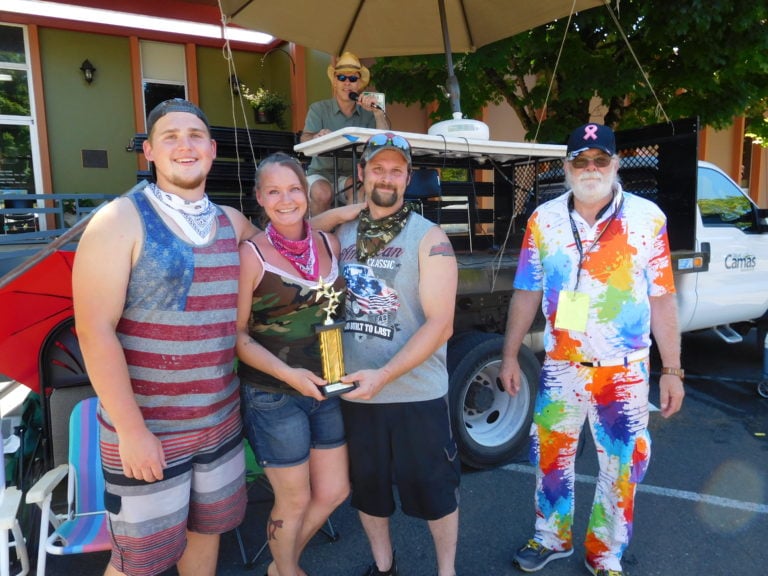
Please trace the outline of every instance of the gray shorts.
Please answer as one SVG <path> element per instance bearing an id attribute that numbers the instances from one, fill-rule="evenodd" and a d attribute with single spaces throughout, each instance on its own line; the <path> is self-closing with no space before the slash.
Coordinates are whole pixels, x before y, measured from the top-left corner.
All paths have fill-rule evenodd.
<path id="1" fill-rule="evenodd" d="M 307 176 L 308 188 L 311 192 L 311 188 L 314 183 L 321 180 L 329 183 L 334 191 L 334 194 L 336 205 L 346 205 L 346 195 L 347 191 L 345 188 L 346 179 L 351 175 L 343 175 L 338 178 L 335 188 L 332 184 L 330 180 L 321 174 L 313 174 Z M 349 192 L 351 192 L 350 188 Z"/>

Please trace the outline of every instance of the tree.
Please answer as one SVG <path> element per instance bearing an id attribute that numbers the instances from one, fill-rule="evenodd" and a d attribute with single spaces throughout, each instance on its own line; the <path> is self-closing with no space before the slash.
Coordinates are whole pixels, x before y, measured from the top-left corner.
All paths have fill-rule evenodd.
<path id="1" fill-rule="evenodd" d="M 567 18 L 486 46 L 473 53 L 454 55 L 454 63 L 461 88 L 461 110 L 469 117 L 476 116 L 485 104 L 506 101 L 514 110 L 531 140 L 537 132 L 539 142 L 564 142 L 569 129 L 588 120 L 591 97 L 598 95 L 606 107 L 605 122 L 614 128 L 630 128 L 665 120 L 662 109 L 670 119 L 698 116 L 703 124 L 721 128 L 731 123 L 734 116 L 747 116 L 747 131 L 768 142 L 768 4 L 749 0 L 677 0 L 673 3 L 660 0 L 623 0 L 614 11 L 630 46 L 604 6 L 575 14 L 564 37 Z M 441 85 L 447 84 L 444 55 L 379 58 L 371 69 L 378 90 L 385 91 L 389 100 L 408 104 L 440 102 L 433 119 L 450 118 L 450 105 Z M 538 119 L 546 103 L 546 116 L 539 128 Z"/>

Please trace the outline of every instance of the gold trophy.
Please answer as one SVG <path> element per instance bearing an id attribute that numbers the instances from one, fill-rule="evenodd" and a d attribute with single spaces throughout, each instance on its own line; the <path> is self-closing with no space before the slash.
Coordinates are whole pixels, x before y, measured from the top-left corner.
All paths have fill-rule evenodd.
<path id="1" fill-rule="evenodd" d="M 315 288 L 316 292 L 316 301 L 323 297 L 327 298 L 328 304 L 323 309 L 326 313 L 326 318 L 322 324 L 314 326 L 319 338 L 323 377 L 329 384 L 320 387 L 323 395 L 327 397 L 331 397 L 351 391 L 357 387 L 356 383 L 343 383 L 339 380 L 345 373 L 341 333 L 344 321 L 334 321 L 332 317 L 340 303 L 342 292 L 334 290 L 333 285 L 326 282 L 320 276 L 318 284 Z"/>

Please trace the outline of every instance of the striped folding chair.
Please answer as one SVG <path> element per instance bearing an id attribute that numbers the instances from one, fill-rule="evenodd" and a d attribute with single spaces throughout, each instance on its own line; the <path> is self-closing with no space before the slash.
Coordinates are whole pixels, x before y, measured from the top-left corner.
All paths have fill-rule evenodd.
<path id="1" fill-rule="evenodd" d="M 66 555 L 110 550 L 111 546 L 107 525 L 107 517 L 104 502 L 104 478 L 102 473 L 98 439 L 98 426 L 96 414 L 98 398 L 90 397 L 77 403 L 71 413 L 69 423 L 69 462 L 58 466 L 45 474 L 29 491 L 26 498 L 27 504 L 36 504 L 41 508 L 40 539 L 37 561 L 37 575 L 44 576 L 47 554 Z M 51 509 L 53 491 L 65 477 L 68 477 L 68 497 L 66 513 L 54 514 Z M 49 525 L 53 530 L 49 534 Z"/>

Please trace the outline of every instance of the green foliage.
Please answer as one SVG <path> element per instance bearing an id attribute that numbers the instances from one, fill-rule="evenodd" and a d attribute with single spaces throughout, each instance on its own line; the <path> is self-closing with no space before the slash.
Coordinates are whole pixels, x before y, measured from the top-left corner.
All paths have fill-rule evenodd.
<path id="1" fill-rule="evenodd" d="M 698 199 L 698 203 L 702 217 L 706 223 L 708 221 L 718 223 L 734 223 L 739 229 L 748 229 L 751 225 L 752 206 L 744 196 L 734 196 L 726 198 Z"/>
<path id="2" fill-rule="evenodd" d="M 468 170 L 464 168 L 450 168 L 446 167 L 441 169 L 440 177 L 442 181 L 461 182 L 465 182 L 469 180 Z"/>
<path id="3" fill-rule="evenodd" d="M 30 102 L 28 90 L 26 73 L 8 68 L 6 68 L 0 65 L 0 74 L 11 79 L 10 81 L 6 79 L 2 84 L 2 90 L 0 90 L 0 115 L 30 116 Z"/>
<path id="4" fill-rule="evenodd" d="M 615 128 L 630 128 L 666 120 L 660 109 L 671 119 L 698 116 L 705 125 L 721 128 L 731 123 L 734 116 L 746 115 L 748 132 L 768 140 L 768 3 L 748 0 L 677 0 L 673 6 L 660 0 L 623 0 L 615 13 L 629 41 L 630 50 L 606 8 L 600 7 L 574 15 L 564 40 L 567 18 L 480 48 L 475 53 L 454 55 L 454 64 L 461 89 L 461 107 L 466 117 L 476 117 L 484 104 L 507 102 L 514 110 L 531 139 L 538 133 L 539 142 L 563 142 L 572 127 L 589 120 L 592 97 L 599 96 L 606 107 L 605 122 Z M 439 85 L 447 85 L 444 55 L 380 58 L 371 69 L 377 89 L 386 92 L 388 100 L 406 103 L 440 102 L 434 120 L 450 118 L 450 104 Z M 546 119 L 538 127 L 538 115 L 546 103 Z M 635 61 L 635 56 L 648 78 L 650 85 Z"/>

